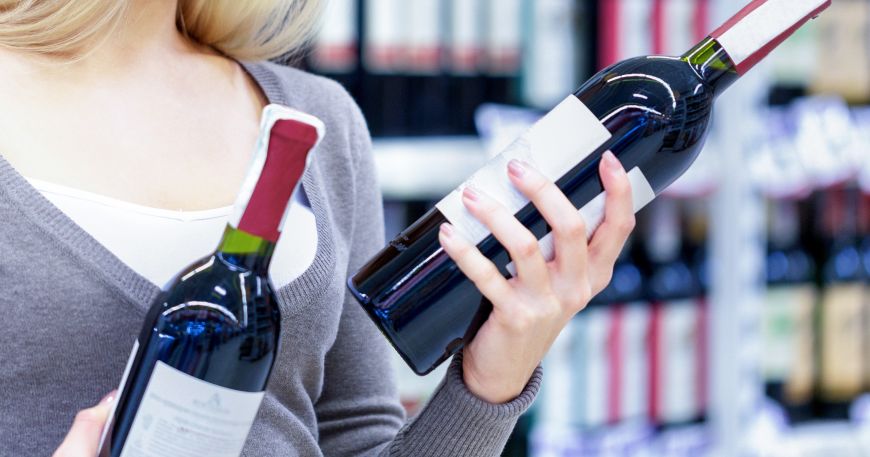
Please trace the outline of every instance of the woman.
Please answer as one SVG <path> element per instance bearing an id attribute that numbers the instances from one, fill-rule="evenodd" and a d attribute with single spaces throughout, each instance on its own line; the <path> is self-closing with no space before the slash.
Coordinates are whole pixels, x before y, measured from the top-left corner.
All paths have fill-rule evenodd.
<path id="1" fill-rule="evenodd" d="M 607 284 L 615 259 L 634 224 L 629 186 L 624 170 L 611 154 L 601 162 L 600 174 L 608 195 L 605 221 L 587 245 L 583 221 L 560 190 L 531 167 L 514 161 L 506 171 L 514 184 L 536 204 L 554 230 L 557 259 L 545 262 L 531 233 L 486 195 L 467 190 L 463 202 L 507 247 L 519 270 L 518 279 L 504 280 L 482 254 L 445 224 L 439 238 L 446 251 L 495 307 L 477 336 L 453 362 L 433 398 L 415 419 L 405 422 L 389 367 L 387 344 L 357 304 L 345 293 L 344 280 L 383 245 L 381 202 L 373 171 L 370 140 L 358 107 L 336 83 L 264 61 L 297 49 L 307 36 L 320 8 L 314 0 L 71 0 L 63 2 L 0 0 L 0 251 L 4 331 L 0 333 L 0 455 L 93 455 L 112 398 L 79 413 L 64 441 L 71 417 L 116 386 L 148 303 L 158 294 L 157 280 L 212 249 L 222 227 L 220 210 L 233 202 L 257 134 L 260 109 L 272 101 L 321 117 L 329 130 L 303 180 L 304 196 L 296 201 L 300 237 L 284 235 L 272 263 L 282 308 L 282 344 L 266 395 L 243 452 L 246 456 L 299 455 L 498 455 L 519 415 L 529 407 L 541 383 L 540 361 L 567 321 Z M 152 222 L 160 217 L 172 219 L 172 231 L 146 230 L 129 220 Z M 189 236 L 201 210 L 219 222 Z M 175 255 L 204 238 L 205 252 Z"/>

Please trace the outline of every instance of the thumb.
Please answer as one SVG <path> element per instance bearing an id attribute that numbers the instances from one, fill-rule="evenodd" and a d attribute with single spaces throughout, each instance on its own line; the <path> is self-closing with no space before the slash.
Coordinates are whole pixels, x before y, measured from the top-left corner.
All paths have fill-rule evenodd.
<path id="1" fill-rule="evenodd" d="M 107 420 L 115 397 L 115 390 L 102 399 L 99 404 L 93 407 L 79 411 L 76 415 L 73 423 L 68 433 L 58 449 L 54 453 L 53 457 L 92 457 L 96 456 L 102 431 Z"/>

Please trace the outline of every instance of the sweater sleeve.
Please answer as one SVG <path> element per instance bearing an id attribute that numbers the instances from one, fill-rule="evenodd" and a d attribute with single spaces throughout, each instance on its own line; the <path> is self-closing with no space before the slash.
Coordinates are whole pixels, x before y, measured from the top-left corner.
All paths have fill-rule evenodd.
<path id="1" fill-rule="evenodd" d="M 325 456 L 499 456 L 518 418 L 531 404 L 540 386 L 541 370 L 537 369 L 523 392 L 511 402 L 495 405 L 479 399 L 466 388 L 462 375 L 461 355 L 455 357 L 441 383 L 428 403 L 416 417 L 406 422 L 400 405 L 390 360 L 388 343 L 352 296 L 346 293 L 336 341 L 326 355 L 323 392 L 316 404 L 320 446 Z M 353 229 L 347 275 L 352 274 L 384 244 L 383 209 L 371 152 L 371 142 L 361 115 L 356 110 L 355 132 L 351 135 L 356 165 L 354 180 L 355 193 Z"/>

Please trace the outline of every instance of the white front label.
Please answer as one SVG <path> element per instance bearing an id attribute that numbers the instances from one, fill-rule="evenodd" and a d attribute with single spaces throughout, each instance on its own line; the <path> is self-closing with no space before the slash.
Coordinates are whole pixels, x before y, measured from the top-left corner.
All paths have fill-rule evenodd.
<path id="1" fill-rule="evenodd" d="M 510 182 L 507 172 L 507 164 L 514 159 L 524 160 L 551 180 L 556 181 L 608 140 L 612 136 L 592 112 L 576 97 L 569 96 L 507 148 L 436 205 L 438 209 L 446 218 L 466 239 L 475 244 L 490 235 L 490 231 L 467 211 L 462 202 L 462 191 L 469 185 L 495 199 L 514 214 L 530 202 Z"/>
<path id="2" fill-rule="evenodd" d="M 571 357 L 572 347 L 571 341 L 573 337 L 573 326 L 569 323 L 557 337 L 543 362 L 543 367 L 547 374 L 543 382 L 541 393 L 542 398 L 539 403 L 541 406 L 537 418 L 542 424 L 564 424 L 570 421 L 570 408 L 565 406 L 566 399 L 570 398 L 576 387 L 573 381 Z"/>
<path id="3" fill-rule="evenodd" d="M 586 352 L 585 391 L 581 392 L 584 397 L 583 425 L 592 428 L 598 427 L 606 424 L 608 419 L 608 401 L 610 390 L 616 388 L 609 377 L 608 369 L 609 365 L 608 338 L 610 332 L 612 314 L 611 310 L 605 307 L 599 307 L 586 310 L 587 327 L 585 327 L 584 348 Z"/>
<path id="4" fill-rule="evenodd" d="M 239 457 L 248 434 L 265 392 L 243 392 L 214 385 L 181 372 L 158 360 L 149 382 L 122 451 L 121 457 Z"/>
<path id="5" fill-rule="evenodd" d="M 763 373 L 766 381 L 782 382 L 788 380 L 792 368 L 796 363 L 796 352 L 798 348 L 797 321 L 797 311 L 796 290 L 792 287 L 770 287 L 767 292 L 762 315 L 762 333 L 765 349 L 761 356 Z"/>
<path id="6" fill-rule="evenodd" d="M 656 349 L 659 353 L 661 368 L 657 375 L 661 378 L 659 383 L 661 403 L 660 418 L 667 422 L 683 422 L 693 418 L 700 412 L 697 404 L 698 392 L 697 366 L 698 356 L 698 303 L 694 300 L 671 301 L 663 305 L 663 310 L 659 345 Z"/>
<path id="7" fill-rule="evenodd" d="M 655 193 L 649 182 L 639 168 L 635 167 L 627 173 L 631 186 L 634 213 L 637 213 L 655 199 Z M 585 222 L 587 233 L 587 238 L 591 237 L 594 232 L 602 223 L 605 215 L 606 191 L 602 193 L 578 210 Z M 544 258 L 548 262 L 555 258 L 555 248 L 551 233 L 547 235 L 539 241 L 539 247 Z M 517 276 L 515 265 L 512 261 L 505 267 L 512 276 Z"/>
<path id="8" fill-rule="evenodd" d="M 649 378 L 648 355 L 649 327 L 650 317 L 648 305 L 644 303 L 636 303 L 625 306 L 623 311 L 621 354 L 622 363 L 620 384 L 620 405 L 619 418 L 623 420 L 641 419 L 648 417 L 648 383 L 637 381 Z"/>
<path id="9" fill-rule="evenodd" d="M 717 40 L 731 58 L 735 65 L 739 65 L 819 8 L 824 5 L 827 0 L 769 0 L 759 6 L 745 17 L 719 36 Z"/>
<path id="10" fill-rule="evenodd" d="M 326 4 L 323 17 L 325 21 L 322 26 L 317 37 L 317 46 L 324 47 L 351 47 L 355 44 L 357 29 L 356 25 L 357 12 L 356 8 L 357 4 L 355 0 L 330 0 Z"/>

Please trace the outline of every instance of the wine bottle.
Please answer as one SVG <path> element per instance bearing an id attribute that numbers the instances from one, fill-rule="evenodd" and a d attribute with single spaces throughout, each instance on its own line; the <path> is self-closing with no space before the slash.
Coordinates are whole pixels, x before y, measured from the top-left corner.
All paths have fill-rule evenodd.
<path id="1" fill-rule="evenodd" d="M 513 104 L 517 98 L 518 85 L 522 67 L 522 39 L 524 31 L 524 8 L 534 3 L 520 0 L 486 0 L 484 15 L 485 80 L 486 100 L 491 103 L 506 104 Z"/>
<path id="2" fill-rule="evenodd" d="M 273 104 L 264 109 L 259 138 L 250 168 L 217 250 L 179 273 L 151 305 L 121 381 L 118 398 L 102 437 L 100 457 L 207 455 L 213 457 L 238 457 L 260 405 L 279 345 L 280 315 L 278 304 L 268 273 L 268 267 L 286 215 L 286 209 L 310 158 L 310 153 L 324 133 L 324 125 L 316 118 Z"/>
<path id="3" fill-rule="evenodd" d="M 571 425 L 579 430 L 590 431 L 605 427 L 609 422 L 609 398 L 612 391 L 617 388 L 610 376 L 610 357 L 608 341 L 615 316 L 614 309 L 609 307 L 601 300 L 593 300 L 587 307 L 573 319 L 571 332 L 568 336 L 571 341 L 571 352 L 568 361 L 568 378 L 571 395 L 561 398 L 562 410 L 568 410 Z M 570 407 L 566 408 L 563 403 L 567 400 L 571 401 Z M 549 370 L 545 363 L 544 369 Z"/>
<path id="4" fill-rule="evenodd" d="M 403 68 L 409 91 L 409 95 L 404 115 L 408 119 L 410 129 L 405 134 L 418 135 L 444 135 L 450 133 L 449 128 L 450 111 L 449 106 L 449 81 L 444 66 L 446 35 L 446 7 L 441 0 L 419 0 L 404 10 L 405 15 L 403 19 L 407 29 L 405 46 L 407 59 Z"/>
<path id="5" fill-rule="evenodd" d="M 363 2 L 362 57 L 363 74 L 361 84 L 360 103 L 372 136 L 392 136 L 399 135 L 411 129 L 407 117 L 407 102 L 410 98 L 407 76 L 402 72 L 405 65 L 407 45 L 406 30 L 403 26 L 402 19 L 408 4 L 400 0 L 368 0 Z"/>
<path id="6" fill-rule="evenodd" d="M 334 0 L 326 4 L 324 14 L 325 20 L 317 35 L 313 40 L 312 47 L 308 60 L 311 69 L 318 72 L 340 77 L 351 74 L 355 71 L 358 64 L 358 8 L 357 0 Z"/>
<path id="7" fill-rule="evenodd" d="M 520 87 L 522 101 L 530 107 L 547 109 L 557 103 L 582 80 L 577 73 L 579 67 L 578 60 L 582 57 L 573 38 L 578 35 L 580 22 L 578 18 L 579 2 L 572 0 L 539 0 L 530 3 L 526 14 L 528 27 L 523 44 L 526 50 L 522 55 L 522 75 Z"/>
<path id="8" fill-rule="evenodd" d="M 762 332 L 764 349 L 761 354 L 761 362 L 766 394 L 785 408 L 792 422 L 798 422 L 808 418 L 815 372 L 813 352 L 814 344 L 813 317 L 818 293 L 814 281 L 816 274 L 814 260 L 801 244 L 799 210 L 797 202 L 782 200 L 771 202 L 767 259 L 767 291 L 762 313 Z"/>
<path id="9" fill-rule="evenodd" d="M 649 321 L 649 305 L 643 300 L 643 278 L 638 267 L 631 261 L 631 247 L 625 247 L 613 270 L 613 279 L 607 287 L 591 301 L 584 311 L 573 319 L 573 336 L 572 385 L 575 393 L 571 397 L 572 424 L 580 430 L 589 431 L 603 426 L 632 421 L 636 423 L 647 419 L 647 348 Z"/>
<path id="10" fill-rule="evenodd" d="M 604 196 L 597 169 L 602 154 L 609 149 L 620 158 L 632 183 L 635 210 L 641 208 L 680 176 L 691 164 L 704 143 L 715 98 L 805 22 L 829 6 L 831 0 L 754 0 L 734 17 L 681 57 L 648 56 L 629 59 L 601 71 L 568 97 L 497 157 L 402 233 L 349 280 L 348 287 L 410 366 L 421 375 L 428 372 L 462 348 L 488 316 L 491 306 L 442 249 L 437 238 L 440 225 L 449 221 L 507 275 L 513 270 L 505 248 L 463 208 L 461 196 L 464 186 L 471 185 L 499 200 L 540 239 L 545 256 L 552 259 L 552 243 L 546 235 L 547 225 L 535 207 L 514 189 L 505 172 L 508 160 L 524 159 L 553 180 L 583 214 L 591 234 L 603 218 Z"/>
<path id="11" fill-rule="evenodd" d="M 822 217 L 818 218 L 822 225 L 822 236 L 826 243 L 827 251 L 821 264 L 822 294 L 820 309 L 820 343 L 819 404 L 821 413 L 825 418 L 847 419 L 851 402 L 863 391 L 864 374 L 863 367 L 870 359 L 863 352 L 863 336 L 865 332 L 863 318 L 864 295 L 863 268 L 857 238 L 857 207 L 854 198 L 856 193 L 849 189 L 838 187 L 826 191 L 819 206 Z"/>
<path id="12" fill-rule="evenodd" d="M 865 360 L 870 357 L 870 193 L 864 193 L 862 196 L 861 211 L 859 214 L 859 220 L 862 240 L 861 245 L 861 255 L 864 275 L 864 299 L 863 316 L 864 330 L 863 349 Z M 863 364 L 864 372 L 864 389 L 865 393 L 870 393 L 870 362 Z"/>
<path id="13" fill-rule="evenodd" d="M 711 292 L 710 275 L 710 258 L 708 250 L 709 216 L 709 208 L 707 199 L 692 198 L 684 201 L 686 218 L 684 222 L 686 230 L 686 250 L 685 257 L 690 266 L 697 287 L 695 337 L 696 347 L 695 387 L 697 407 L 702 418 L 707 419 L 709 410 L 710 398 L 709 392 L 711 366 L 710 331 L 710 296 Z"/>
<path id="14" fill-rule="evenodd" d="M 700 421 L 702 417 L 701 355 L 700 350 L 704 347 L 699 324 L 701 316 L 701 281 L 684 252 L 678 202 L 666 198 L 654 202 L 643 224 L 646 256 L 645 269 L 647 298 L 652 303 L 650 320 L 649 357 L 650 391 L 649 402 L 650 416 L 655 425 L 672 427 Z"/>
<path id="15" fill-rule="evenodd" d="M 448 58 L 449 104 L 451 111 L 449 118 L 451 133 L 461 135 L 468 135 L 475 133 L 475 111 L 485 100 L 485 87 L 484 76 L 481 71 L 483 56 L 483 38 L 482 27 L 484 0 L 449 0 L 449 21 Z"/>

